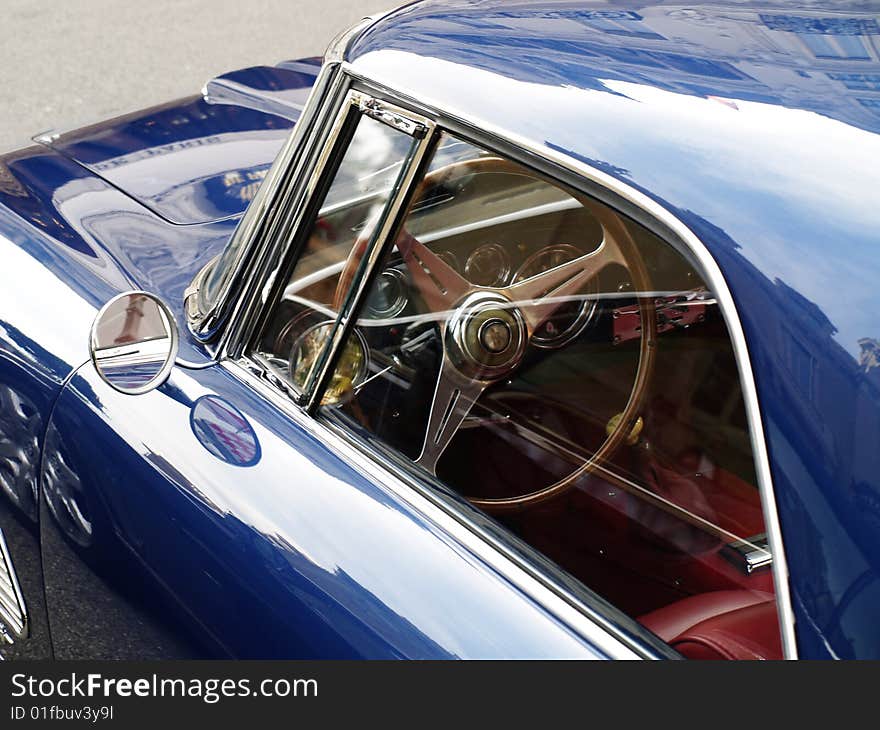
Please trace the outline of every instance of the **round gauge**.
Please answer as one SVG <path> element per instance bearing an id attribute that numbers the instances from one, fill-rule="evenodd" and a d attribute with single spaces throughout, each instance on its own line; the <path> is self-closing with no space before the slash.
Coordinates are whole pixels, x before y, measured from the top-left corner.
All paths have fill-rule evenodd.
<path id="1" fill-rule="evenodd" d="M 272 353 L 280 357 L 289 358 L 289 354 L 294 343 L 300 336 L 305 331 L 315 324 L 326 319 L 321 314 L 313 310 L 306 310 L 293 317 L 281 328 L 274 341 Z"/>
<path id="2" fill-rule="evenodd" d="M 369 367 L 369 350 L 363 337 L 358 328 L 353 328 L 338 358 L 334 372 L 321 400 L 321 405 L 330 406 L 345 402 L 354 394 L 354 390 L 364 379 Z M 316 324 L 304 331 L 293 344 L 289 362 L 289 376 L 295 386 L 302 391 L 333 331 L 335 322 L 331 320 Z"/>
<path id="3" fill-rule="evenodd" d="M 404 310 L 408 301 L 406 279 L 399 269 L 389 268 L 380 273 L 366 303 L 365 312 L 370 319 L 383 319 L 396 317 Z"/>
<path id="4" fill-rule="evenodd" d="M 510 275 L 511 269 L 509 258 L 504 248 L 498 244 L 491 243 L 480 246 L 471 253 L 465 263 L 464 274 L 472 283 L 479 286 L 494 287 L 502 286 L 506 284 Z"/>
<path id="5" fill-rule="evenodd" d="M 580 334 L 592 319 L 597 307 L 597 302 L 594 297 L 582 298 L 561 304 L 549 318 L 535 330 L 530 341 L 537 347 L 551 349 L 563 346 Z M 514 274 L 512 283 L 517 283 L 584 255 L 583 251 L 573 245 L 565 244 L 556 244 L 541 249 L 528 258 Z M 599 292 L 597 283 L 594 277 L 584 285 L 580 295 L 594 295 Z"/>

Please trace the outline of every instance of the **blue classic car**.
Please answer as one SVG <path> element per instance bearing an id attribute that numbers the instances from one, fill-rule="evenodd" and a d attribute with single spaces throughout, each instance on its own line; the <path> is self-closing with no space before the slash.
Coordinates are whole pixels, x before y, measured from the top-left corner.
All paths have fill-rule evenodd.
<path id="1" fill-rule="evenodd" d="M 257 657 L 324 658 L 866 658 L 880 655 L 880 10 L 875 2 L 567 2 L 427 0 L 364 21 L 335 40 L 324 56 L 235 71 L 209 81 L 200 94 L 72 132 L 35 137 L 33 146 L 0 156 L 0 650 L 4 657 L 110 658 Z"/>

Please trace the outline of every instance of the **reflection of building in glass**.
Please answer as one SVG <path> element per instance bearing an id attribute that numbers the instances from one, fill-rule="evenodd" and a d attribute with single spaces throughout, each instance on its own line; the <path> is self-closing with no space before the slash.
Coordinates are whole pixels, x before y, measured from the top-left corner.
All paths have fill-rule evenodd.
<path id="1" fill-rule="evenodd" d="M 166 329 L 158 308 L 148 297 L 140 294 L 130 294 L 113 303 L 97 325 L 97 340 L 104 347 L 116 344 L 127 343 L 166 336 Z"/>
<path id="2" fill-rule="evenodd" d="M 873 373 L 880 365 L 880 340 L 873 338 L 863 338 L 858 341 L 861 350 L 859 360 L 859 364 L 862 370 L 866 373 L 871 373 L 875 375 L 879 373 Z"/>
<path id="3" fill-rule="evenodd" d="M 769 30 L 790 33 L 802 43 L 815 58 L 830 59 L 870 60 L 871 58 L 865 38 L 880 34 L 880 28 L 874 18 L 845 18 L 817 16 L 771 14 L 761 13 L 759 17 L 763 25 Z"/>

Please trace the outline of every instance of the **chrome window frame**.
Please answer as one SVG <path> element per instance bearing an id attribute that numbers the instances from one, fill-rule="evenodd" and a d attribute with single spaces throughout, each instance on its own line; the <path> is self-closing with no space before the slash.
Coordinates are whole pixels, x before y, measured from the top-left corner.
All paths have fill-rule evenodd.
<path id="1" fill-rule="evenodd" d="M 337 97 L 337 86 L 341 79 L 341 65 L 349 45 L 370 25 L 392 11 L 363 18 L 360 22 L 340 33 L 328 46 L 321 69 L 290 135 L 278 153 L 254 199 L 246 209 L 227 246 L 235 245 L 239 247 L 214 301 L 205 307 L 200 295 L 202 286 L 221 256 L 215 257 L 200 270 L 184 293 L 184 309 L 187 327 L 191 335 L 219 360 L 228 349 L 228 344 L 236 332 L 235 323 L 241 321 L 239 313 L 249 294 L 249 283 L 259 276 L 263 262 L 260 254 L 264 248 L 257 244 L 258 240 L 270 237 L 273 230 L 284 223 L 285 214 L 299 209 L 298 203 L 304 191 L 301 181 L 308 179 L 308 172 L 314 164 L 315 149 L 333 109 L 327 101 Z"/>
<path id="2" fill-rule="evenodd" d="M 356 111 L 413 137 L 414 143 L 402 164 L 401 170 L 368 243 L 365 253 L 339 312 L 327 345 L 299 395 L 307 401 L 307 410 L 314 410 L 332 373 L 333 368 L 354 320 L 352 313 L 359 311 L 370 290 L 377 264 L 385 249 L 384 243 L 396 226 L 414 184 L 415 178 L 433 145 L 435 137 L 435 126 L 431 120 L 361 91 L 349 88 L 345 104 L 351 104 Z M 294 252 L 290 259 L 295 259 L 298 252 Z"/>
<path id="3" fill-rule="evenodd" d="M 350 312 L 358 308 L 368 292 L 379 251 L 375 243 L 386 238 L 401 212 L 401 207 L 434 137 L 434 126 L 431 120 L 352 88 L 346 79 L 339 79 L 335 86 L 339 98 L 331 106 L 335 116 L 324 115 L 329 130 L 312 141 L 312 163 L 296 197 L 298 210 L 267 233 L 265 239 L 254 246 L 266 249 L 270 255 L 264 259 L 262 272 L 252 280 L 250 295 L 239 315 L 239 327 L 230 333 L 222 356 L 236 358 L 245 354 L 266 371 L 268 377 L 298 404 L 309 405 L 308 399 L 331 374 L 328 363 L 334 360 L 351 326 Z M 329 347 L 325 348 L 301 391 L 288 381 L 273 375 L 266 362 L 254 352 L 257 340 L 271 315 L 271 305 L 299 258 L 312 219 L 336 173 L 361 117 L 369 117 L 411 137 L 414 142 L 401 165 L 401 170 L 383 209 L 383 215 L 370 238 L 365 256 L 359 267 L 348 296 L 338 312 L 330 336 Z"/>
<path id="4" fill-rule="evenodd" d="M 455 538 L 507 576 L 516 575 L 515 584 L 610 657 L 675 657 L 675 652 L 615 608 L 457 495 L 415 478 L 375 452 L 361 438 L 314 418 L 319 398 L 349 326 L 351 312 L 358 310 L 383 255 L 414 179 L 440 129 L 493 150 L 586 193 L 649 229 L 694 263 L 715 293 L 734 348 L 749 425 L 749 432 L 773 562 L 772 566 L 784 655 L 792 660 L 797 654 L 787 568 L 756 387 L 742 325 L 726 281 L 708 249 L 688 227 L 647 195 L 598 169 L 453 108 L 438 113 L 438 105 L 415 90 L 392 88 L 364 75 L 349 63 L 331 59 L 323 68 L 307 105 L 309 124 L 298 127 L 282 151 L 251 207 L 254 213 L 242 227 L 243 242 L 235 276 L 240 279 L 234 304 L 223 320 L 226 324 L 218 333 L 217 356 L 223 366 L 276 405 L 310 433 L 335 447 L 356 469 L 436 521 Z M 408 184 L 397 190 L 394 215 L 389 215 L 381 234 L 373 237 L 368 264 L 363 266 L 337 321 L 337 329 L 320 374 L 305 392 L 307 399 L 294 402 L 284 394 L 287 389 L 244 351 L 254 335 L 255 315 L 266 311 L 269 304 L 259 296 L 289 253 L 278 230 L 293 231 L 302 227 L 306 203 L 318 182 L 318 164 L 328 120 L 338 113 L 346 94 L 354 87 L 410 115 L 433 121 L 418 160 L 409 164 Z M 357 26 L 350 39 L 367 24 Z"/>

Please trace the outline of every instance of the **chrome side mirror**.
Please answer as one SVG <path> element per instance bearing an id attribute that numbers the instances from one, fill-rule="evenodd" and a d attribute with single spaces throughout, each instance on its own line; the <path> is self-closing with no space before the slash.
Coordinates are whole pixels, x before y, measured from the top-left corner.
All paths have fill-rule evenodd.
<path id="1" fill-rule="evenodd" d="M 178 349 L 178 329 L 173 316 L 167 306 L 154 295 L 141 291 L 131 291 L 113 297 L 97 314 L 90 333 L 90 355 L 100 377 L 114 389 L 127 394 L 142 394 L 161 386 L 167 379 L 174 364 Z"/>

